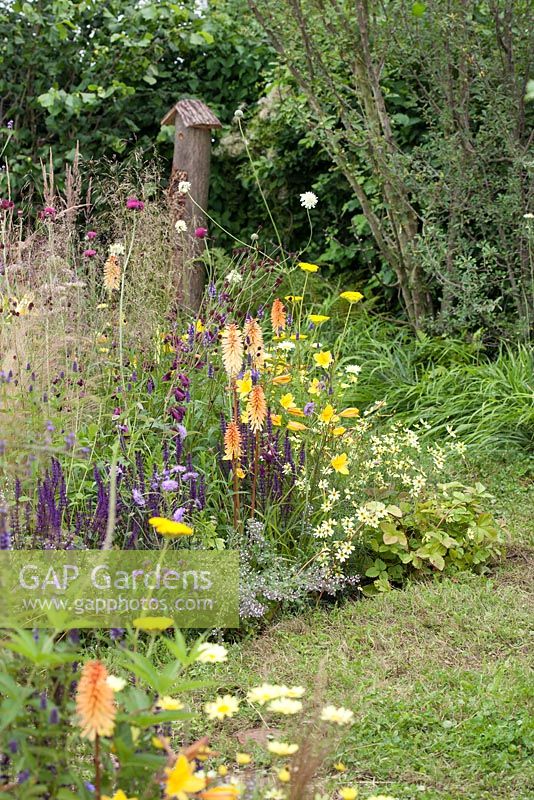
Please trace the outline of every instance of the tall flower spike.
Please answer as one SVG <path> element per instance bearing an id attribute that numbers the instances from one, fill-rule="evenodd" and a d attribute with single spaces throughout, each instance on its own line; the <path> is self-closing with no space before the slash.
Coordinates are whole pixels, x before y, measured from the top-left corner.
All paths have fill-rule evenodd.
<path id="1" fill-rule="evenodd" d="M 244 350 L 243 349 L 243 340 L 241 332 L 235 323 L 230 323 L 223 331 L 221 336 L 222 352 L 222 358 L 225 370 L 230 379 L 235 378 L 241 370 L 242 366 Z"/>
<path id="2" fill-rule="evenodd" d="M 244 327 L 244 332 L 246 353 L 250 356 L 253 368 L 258 368 L 262 366 L 264 359 L 264 343 L 262 330 L 257 320 L 253 318 L 246 321 Z"/>
<path id="3" fill-rule="evenodd" d="M 120 282 L 121 272 L 119 258 L 115 255 L 110 255 L 106 261 L 103 268 L 104 287 L 109 292 L 120 289 Z"/>
<path id="4" fill-rule="evenodd" d="M 83 668 L 77 690 L 76 699 L 76 706 L 78 717 L 78 723 L 82 729 L 81 736 L 93 741 L 97 736 L 111 736 L 113 732 L 116 709 L 113 690 L 107 682 L 108 672 L 104 664 L 97 660 L 86 662 Z"/>
<path id="5" fill-rule="evenodd" d="M 258 432 L 263 428 L 267 414 L 267 408 L 264 391 L 261 385 L 255 385 L 252 389 L 249 398 L 249 402 L 248 406 L 249 410 L 249 423 L 251 428 L 254 432 Z"/>
<path id="6" fill-rule="evenodd" d="M 271 310 L 271 321 L 274 333 L 277 335 L 285 329 L 286 325 L 286 317 L 285 308 L 280 299 L 276 298 L 273 303 Z"/>
<path id="7" fill-rule="evenodd" d="M 241 434 L 238 426 L 234 419 L 227 426 L 224 437 L 224 443 L 225 449 L 224 460 L 234 461 L 239 459 L 242 455 L 241 440 Z"/>

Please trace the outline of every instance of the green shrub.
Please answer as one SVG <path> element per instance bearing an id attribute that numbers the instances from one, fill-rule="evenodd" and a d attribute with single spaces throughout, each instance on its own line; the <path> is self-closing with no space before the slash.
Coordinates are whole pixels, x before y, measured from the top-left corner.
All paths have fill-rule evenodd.
<path id="1" fill-rule="evenodd" d="M 402 501 L 398 507 L 390 507 L 388 516 L 379 523 L 378 529 L 365 528 L 361 538 L 377 556 L 365 572 L 366 576 L 374 579 L 372 585 L 364 587 L 363 592 L 370 594 L 390 589 L 392 583 L 399 583 L 408 577 L 434 574 L 436 571 L 450 575 L 462 570 L 482 571 L 489 561 L 502 555 L 503 535 L 492 514 L 485 510 L 492 498 L 483 485 L 478 483 L 473 487 L 464 485 L 459 482 L 438 485 L 438 492 L 429 498 L 416 501 L 414 507 Z"/>

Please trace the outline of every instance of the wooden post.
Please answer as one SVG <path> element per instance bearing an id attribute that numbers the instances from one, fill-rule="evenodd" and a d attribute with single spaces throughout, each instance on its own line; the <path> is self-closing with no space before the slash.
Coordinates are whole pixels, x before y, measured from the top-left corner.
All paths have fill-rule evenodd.
<path id="1" fill-rule="evenodd" d="M 175 235 L 177 243 L 173 265 L 176 276 L 178 300 L 184 307 L 196 313 L 200 306 L 205 280 L 205 269 L 198 259 L 205 247 L 205 239 L 194 234 L 198 228 L 208 228 L 205 213 L 208 203 L 211 148 L 211 129 L 221 128 L 221 123 L 213 113 L 202 101 L 187 99 L 176 103 L 161 121 L 161 125 L 175 124 L 175 142 L 171 178 L 168 192 L 172 211 L 173 225 L 180 219 L 187 224 L 187 233 Z M 191 184 L 190 192 L 186 195 L 179 193 L 178 187 L 182 180 Z"/>

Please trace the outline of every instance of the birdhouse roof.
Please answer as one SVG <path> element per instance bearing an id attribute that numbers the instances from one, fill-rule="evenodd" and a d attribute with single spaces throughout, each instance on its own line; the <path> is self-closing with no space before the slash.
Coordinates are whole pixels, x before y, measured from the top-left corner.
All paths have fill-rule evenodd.
<path id="1" fill-rule="evenodd" d="M 204 129 L 221 128 L 222 126 L 220 122 L 206 104 L 199 100 L 191 99 L 184 99 L 177 102 L 167 113 L 161 121 L 161 125 L 168 125 L 173 123 L 177 114 L 180 116 L 181 120 L 185 127 L 199 128 Z"/>

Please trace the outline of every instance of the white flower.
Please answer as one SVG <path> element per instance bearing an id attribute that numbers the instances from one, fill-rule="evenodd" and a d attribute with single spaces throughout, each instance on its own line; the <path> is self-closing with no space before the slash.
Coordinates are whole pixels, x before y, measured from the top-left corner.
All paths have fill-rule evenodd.
<path id="1" fill-rule="evenodd" d="M 117 242 L 110 245 L 109 250 L 109 256 L 119 256 L 125 254 L 125 248 L 123 244 L 119 242 Z"/>
<path id="2" fill-rule="evenodd" d="M 178 184 L 178 193 L 181 194 L 188 194 L 191 188 L 191 183 L 188 181 L 180 181 Z"/>
<path id="3" fill-rule="evenodd" d="M 251 241 L 255 242 L 259 240 L 259 236 L 257 233 L 253 233 L 252 235 L 251 233 Z"/>
<path id="4" fill-rule="evenodd" d="M 318 198 L 316 194 L 310 191 L 300 194 L 300 202 L 303 207 L 308 210 L 315 208 L 318 202 Z"/>
<path id="5" fill-rule="evenodd" d="M 523 215 L 523 218 L 529 220 L 534 219 L 534 213 L 528 212 Z"/>
<path id="6" fill-rule="evenodd" d="M 127 684 L 126 680 L 124 678 L 118 677 L 114 675 L 108 675 L 106 682 L 114 692 L 119 692 L 123 690 Z"/>
<path id="7" fill-rule="evenodd" d="M 187 230 L 187 225 L 185 221 L 181 219 L 178 219 L 175 224 L 175 230 L 179 233 L 185 233 Z"/>
<path id="8" fill-rule="evenodd" d="M 241 283 L 243 279 L 243 277 L 238 271 L 234 269 L 226 276 L 226 278 L 229 283 L 234 284 Z"/>
<path id="9" fill-rule="evenodd" d="M 340 707 L 336 707 L 332 705 L 327 705 L 322 709 L 320 717 L 322 721 L 332 722 L 341 726 L 351 724 L 354 718 L 354 713 L 350 710 Z"/>
<path id="10" fill-rule="evenodd" d="M 236 109 L 234 113 L 234 117 L 235 119 L 239 119 L 243 118 L 243 114 L 244 116 L 242 109 L 238 109 L 240 108 Z"/>
<path id="11" fill-rule="evenodd" d="M 263 706 L 268 701 L 273 700 L 282 696 L 282 692 L 285 687 L 266 683 L 264 683 L 257 687 L 253 687 L 247 694 L 247 699 L 249 703 L 255 703 Z"/>
<path id="12" fill-rule="evenodd" d="M 276 349 L 289 351 L 295 349 L 296 346 L 295 343 L 289 340 L 284 340 L 276 345 Z"/>
<path id="13" fill-rule="evenodd" d="M 202 663 L 219 663 L 227 660 L 227 651 L 225 647 L 221 645 L 204 642 L 198 647 L 199 654 L 196 660 Z"/>
<path id="14" fill-rule="evenodd" d="M 355 375 L 359 375 L 362 369 L 363 368 L 359 365 L 354 364 L 350 364 L 345 367 L 345 372 Z"/>

